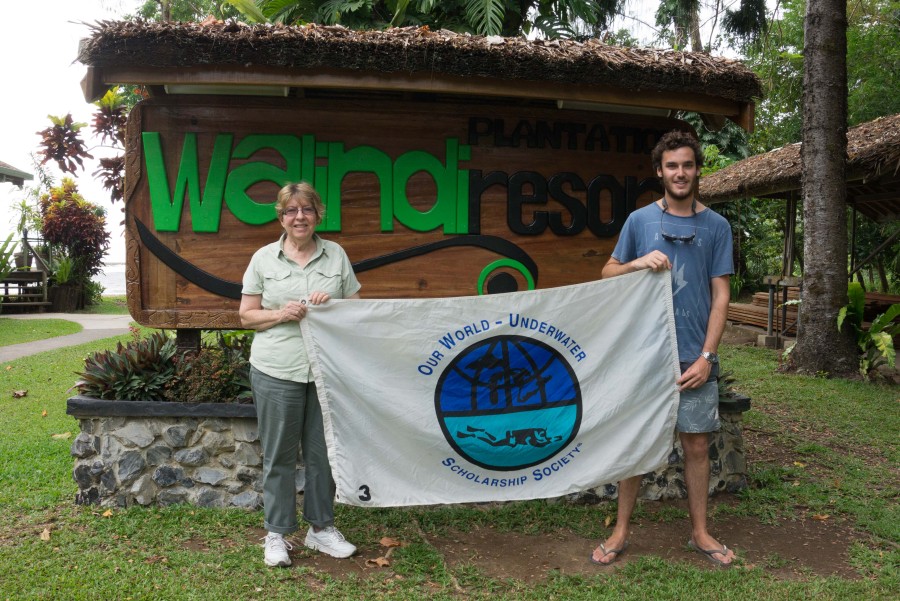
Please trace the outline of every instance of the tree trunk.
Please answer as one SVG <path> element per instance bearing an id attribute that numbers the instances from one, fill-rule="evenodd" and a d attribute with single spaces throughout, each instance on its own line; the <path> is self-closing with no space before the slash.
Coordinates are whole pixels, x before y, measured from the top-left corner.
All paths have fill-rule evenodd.
<path id="1" fill-rule="evenodd" d="M 875 262 L 879 276 L 880 282 L 880 291 L 885 293 L 889 292 L 890 288 L 889 282 L 887 276 L 883 260 L 879 257 Z"/>
<path id="2" fill-rule="evenodd" d="M 849 375 L 857 372 L 858 360 L 854 341 L 848 327 L 841 333 L 836 328 L 838 311 L 848 302 L 847 289 L 848 238 L 847 231 L 845 169 L 846 165 L 847 81 L 846 0 L 818 0 L 807 2 L 805 21 L 802 149 L 802 191 L 805 224 L 803 290 L 797 344 L 792 354 L 793 366 L 804 372 Z"/>
<path id="3" fill-rule="evenodd" d="M 694 52 L 704 52 L 709 50 L 704 50 L 702 40 L 700 36 L 699 13 L 699 2 L 693 6 L 691 11 L 690 28 L 691 47 Z"/>

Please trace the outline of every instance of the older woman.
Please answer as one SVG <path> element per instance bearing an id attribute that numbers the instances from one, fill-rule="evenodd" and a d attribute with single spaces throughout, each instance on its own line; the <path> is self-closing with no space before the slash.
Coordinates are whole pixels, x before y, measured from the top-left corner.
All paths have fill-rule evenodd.
<path id="1" fill-rule="evenodd" d="M 284 186 L 277 195 L 276 210 L 284 232 L 278 240 L 259 249 L 253 256 L 243 278 L 242 298 L 239 313 L 243 327 L 256 330 L 251 350 L 251 384 L 257 410 L 259 432 L 263 453 L 263 493 L 266 530 L 264 560 L 268 566 L 289 566 L 291 562 L 288 552 L 293 546 L 283 537 L 298 530 L 295 481 L 298 446 L 302 446 L 306 475 L 303 517 L 310 525 L 304 542 L 307 547 L 340 558 L 350 557 L 357 550 L 334 526 L 334 483 L 327 455 L 322 414 L 299 324 L 311 307 L 335 298 L 357 298 L 360 287 L 346 253 L 338 244 L 320 238 L 314 231 L 323 218 L 324 207 L 315 189 L 306 182 Z"/>

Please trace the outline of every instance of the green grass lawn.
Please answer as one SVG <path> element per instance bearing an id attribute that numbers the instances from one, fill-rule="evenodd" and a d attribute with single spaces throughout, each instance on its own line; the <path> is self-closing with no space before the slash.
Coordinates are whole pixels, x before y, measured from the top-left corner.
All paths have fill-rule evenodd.
<path id="1" fill-rule="evenodd" d="M 613 570 L 598 570 L 585 576 L 556 574 L 535 583 L 490 577 L 480 568 L 478 559 L 452 566 L 434 543 L 435 538 L 481 528 L 551 537 L 573 534 L 598 540 L 609 531 L 601 517 L 614 514 L 614 504 L 584 506 L 540 501 L 485 505 L 371 510 L 338 506 L 339 525 L 351 541 L 371 543 L 386 535 L 409 543 L 393 552 L 390 568 L 337 578 L 315 566 L 313 553 L 301 553 L 297 568 L 265 569 L 259 544 L 262 512 L 199 509 L 191 506 L 106 508 L 75 506 L 70 444 L 79 431 L 77 421 L 65 415 L 65 402 L 84 355 L 128 340 L 128 335 L 19 359 L 0 368 L 0 429 L 0 599 L 500 599 L 568 600 L 735 599 L 895 599 L 900 591 L 900 513 L 898 509 L 898 438 L 900 415 L 898 388 L 860 382 L 782 375 L 775 372 L 777 354 L 760 348 L 723 347 L 724 366 L 737 376 L 736 388 L 752 397 L 754 409 L 746 414 L 746 427 L 777 432 L 777 444 L 792 456 L 788 463 L 752 463 L 750 488 L 717 508 L 720 516 L 736 515 L 762 523 L 782 523 L 820 513 L 850 525 L 865 542 L 850 549 L 856 577 L 844 578 L 801 573 L 790 579 L 774 578 L 762 564 L 721 571 L 647 555 L 631 557 Z M 683 513 L 661 501 L 660 516 L 684 520 Z M 24 391 L 28 395 L 13 399 L 13 391 Z"/>
<path id="2" fill-rule="evenodd" d="M 34 341 L 76 333 L 82 331 L 82 326 L 74 322 L 61 319 L 29 319 L 25 320 L 6 317 L 0 317 L 0 346 L 6 346 Z"/>

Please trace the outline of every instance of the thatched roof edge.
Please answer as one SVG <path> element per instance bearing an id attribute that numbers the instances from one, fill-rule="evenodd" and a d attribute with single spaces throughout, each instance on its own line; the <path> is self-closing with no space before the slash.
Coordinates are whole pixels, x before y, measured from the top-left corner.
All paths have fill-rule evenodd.
<path id="1" fill-rule="evenodd" d="M 233 65 L 308 69 L 319 68 L 339 68 L 383 72 L 432 72 L 458 76 L 618 86 L 633 91 L 704 93 L 733 101 L 748 102 L 763 95 L 759 78 L 739 61 L 698 53 L 609 46 L 597 40 L 534 40 L 470 35 L 412 27 L 375 31 L 358 31 L 339 26 L 248 25 L 235 22 L 219 22 L 210 24 L 103 21 L 90 25 L 91 36 L 82 41 L 78 61 L 96 68 L 130 66 L 166 68 Z"/>
<path id="2" fill-rule="evenodd" d="M 700 192 L 705 203 L 722 202 L 744 198 L 765 196 L 800 189 L 801 185 L 802 166 L 800 157 L 801 143 L 796 143 L 739 161 L 701 179 Z M 900 173 L 900 114 L 882 117 L 850 128 L 847 133 L 847 181 L 864 181 L 875 180 L 883 175 Z"/>

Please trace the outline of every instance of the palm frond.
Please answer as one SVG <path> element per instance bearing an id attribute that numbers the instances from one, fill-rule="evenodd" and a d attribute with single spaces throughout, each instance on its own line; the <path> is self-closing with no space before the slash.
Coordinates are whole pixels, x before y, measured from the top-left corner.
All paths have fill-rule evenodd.
<path id="1" fill-rule="evenodd" d="M 505 5 L 503 0 L 468 0 L 466 8 L 467 18 L 470 24 L 478 34 L 487 35 L 499 35 L 502 30 L 505 13 Z"/>

